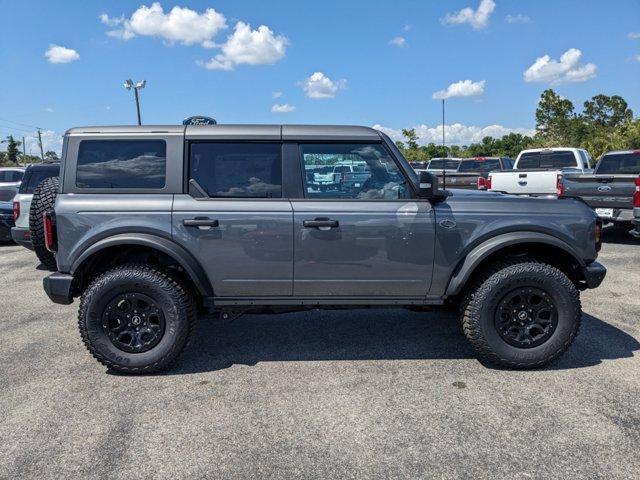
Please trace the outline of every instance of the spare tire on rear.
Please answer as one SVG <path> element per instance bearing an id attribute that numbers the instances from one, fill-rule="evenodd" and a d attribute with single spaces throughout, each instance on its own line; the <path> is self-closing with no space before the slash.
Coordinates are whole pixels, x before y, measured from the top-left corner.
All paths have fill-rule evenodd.
<path id="1" fill-rule="evenodd" d="M 47 269 L 51 271 L 57 271 L 57 266 L 54 254 L 46 249 L 44 238 L 44 229 L 43 214 L 48 210 L 54 207 L 55 202 L 59 188 L 59 177 L 50 177 L 41 182 L 34 191 L 29 214 L 29 225 L 33 247 L 38 258 Z"/>

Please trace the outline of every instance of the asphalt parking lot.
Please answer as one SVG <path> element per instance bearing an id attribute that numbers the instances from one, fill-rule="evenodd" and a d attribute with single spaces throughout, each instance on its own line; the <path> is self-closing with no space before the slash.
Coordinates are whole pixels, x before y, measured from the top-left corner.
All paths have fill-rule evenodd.
<path id="1" fill-rule="evenodd" d="M 313 312 L 271 316 L 246 316 L 227 324 L 202 318 L 191 345 L 170 373 L 133 378 L 110 374 L 89 356 L 82 343 L 76 325 L 77 303 L 66 307 L 49 303 L 40 285 L 45 274 L 32 253 L 17 246 L 0 246 L 0 478 L 361 478 L 365 477 L 506 478 L 638 478 L 640 467 L 640 244 L 624 233 L 607 228 L 600 260 L 610 271 L 601 288 L 583 293 L 584 325 L 571 350 L 555 365 L 538 371 L 505 371 L 483 365 L 475 358 L 452 313 L 411 313 L 401 310 L 361 310 L 353 312 Z"/>

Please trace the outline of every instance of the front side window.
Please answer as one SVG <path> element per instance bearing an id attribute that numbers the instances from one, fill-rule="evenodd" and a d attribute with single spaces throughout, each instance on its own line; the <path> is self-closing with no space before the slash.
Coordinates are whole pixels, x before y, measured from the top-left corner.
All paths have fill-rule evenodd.
<path id="1" fill-rule="evenodd" d="M 277 143 L 227 143 L 199 142 L 191 144 L 190 155 L 190 178 L 196 180 L 210 197 L 235 198 L 278 198 L 282 196 L 281 145 Z"/>
<path id="2" fill-rule="evenodd" d="M 164 189 L 166 177 L 166 142 L 162 140 L 84 140 L 80 142 L 77 162 L 76 185 L 80 188 L 119 189 Z"/>
<path id="3" fill-rule="evenodd" d="M 408 198 L 410 193 L 404 177 L 393 160 L 381 144 L 302 144 L 300 148 L 305 172 L 305 189 L 307 198 L 365 199 L 395 199 Z"/>

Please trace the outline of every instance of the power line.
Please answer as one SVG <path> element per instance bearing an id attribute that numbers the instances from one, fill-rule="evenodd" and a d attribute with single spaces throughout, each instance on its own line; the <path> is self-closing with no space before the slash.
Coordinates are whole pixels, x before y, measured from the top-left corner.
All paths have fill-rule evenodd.
<path id="1" fill-rule="evenodd" d="M 0 118 L 0 120 L 14 124 L 28 127 L 36 129 L 41 129 L 40 127 L 32 125 L 19 122 L 15 122 L 15 121 L 3 118 Z"/>
<path id="2" fill-rule="evenodd" d="M 0 125 L 3 129 L 8 129 L 11 131 L 16 131 L 14 130 L 21 131 L 31 133 L 33 132 L 33 129 L 28 130 L 26 129 L 10 126 L 4 125 Z"/>

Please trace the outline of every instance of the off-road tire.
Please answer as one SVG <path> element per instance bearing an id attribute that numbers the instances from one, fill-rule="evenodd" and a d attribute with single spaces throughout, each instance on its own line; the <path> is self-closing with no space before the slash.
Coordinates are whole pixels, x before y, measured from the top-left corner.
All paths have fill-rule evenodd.
<path id="1" fill-rule="evenodd" d="M 181 284 L 164 272 L 144 265 L 129 264 L 117 267 L 102 274 L 92 282 L 81 297 L 78 318 L 79 329 L 85 346 L 96 359 L 110 370 L 130 374 L 142 374 L 160 371 L 168 368 L 176 359 L 188 343 L 197 315 L 193 295 Z M 123 292 L 141 293 L 153 299 L 161 309 L 166 323 L 164 333 L 158 344 L 149 350 L 139 353 L 126 352 L 114 345 L 102 326 L 104 310 L 111 300 Z"/>
<path id="2" fill-rule="evenodd" d="M 579 293 L 572 281 L 561 271 L 554 267 L 534 260 L 520 258 L 507 260 L 489 268 L 473 282 L 468 294 L 463 298 L 461 308 L 461 318 L 464 334 L 474 348 L 482 358 L 498 366 L 516 369 L 538 368 L 554 361 L 564 353 L 574 340 L 580 327 L 582 313 Z M 549 338 L 540 345 L 529 348 L 519 348 L 508 343 L 500 335 L 495 326 L 494 316 L 500 300 L 511 291 L 519 287 L 531 287 L 541 289 L 549 295 L 557 307 L 557 325 Z"/>
<path id="3" fill-rule="evenodd" d="M 38 185 L 34 191 L 29 214 L 29 226 L 33 248 L 39 260 L 48 270 L 53 271 L 57 270 L 56 260 L 54 254 L 46 249 L 44 238 L 43 214 L 48 210 L 53 208 L 58 193 L 59 185 L 59 181 L 58 177 L 51 177 L 44 180 Z"/>

